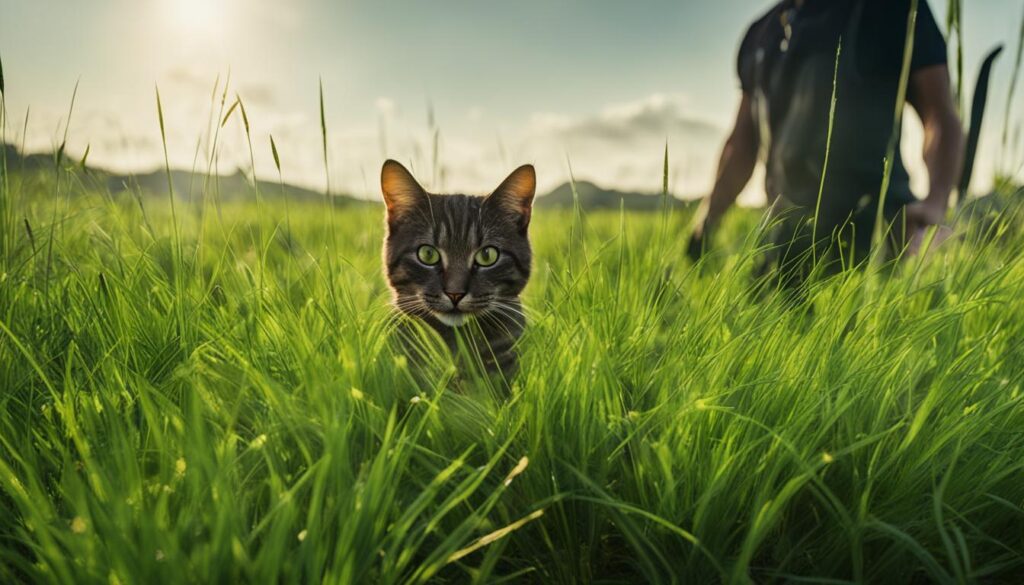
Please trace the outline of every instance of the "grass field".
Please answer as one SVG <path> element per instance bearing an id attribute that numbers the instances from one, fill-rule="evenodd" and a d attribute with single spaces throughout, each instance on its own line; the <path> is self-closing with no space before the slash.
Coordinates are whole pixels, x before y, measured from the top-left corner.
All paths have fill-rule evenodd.
<path id="1" fill-rule="evenodd" d="M 525 295 L 531 322 L 521 345 L 522 367 L 510 397 L 462 380 L 438 357 L 430 384 L 415 383 L 412 364 L 388 345 L 389 297 L 380 270 L 382 207 L 250 202 L 245 203 L 119 198 L 91 188 L 82 175 L 61 170 L 40 174 L 11 173 L 5 177 L 0 288 L 0 581 L 65 583 L 326 582 L 330 583 L 507 582 L 567 583 L 726 582 L 1018 582 L 1024 571 L 1024 237 L 1005 222 L 942 247 L 928 262 L 909 260 L 891 272 L 852 271 L 813 286 L 810 311 L 787 309 L 779 294 L 750 295 L 756 212 L 737 213 L 723 229 L 724 250 L 695 267 L 685 257 L 687 218 L 681 214 L 537 213 L 534 221 L 535 273 Z"/>

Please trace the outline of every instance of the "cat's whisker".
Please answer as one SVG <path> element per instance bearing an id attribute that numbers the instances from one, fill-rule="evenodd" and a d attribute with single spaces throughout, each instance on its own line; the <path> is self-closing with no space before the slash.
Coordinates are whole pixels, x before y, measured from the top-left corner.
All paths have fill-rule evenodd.
<path id="1" fill-rule="evenodd" d="M 416 299 L 399 299 L 394 304 L 395 308 L 404 313 L 417 316 L 424 316 L 429 314 L 430 312 L 423 304 Z"/>
<path id="2" fill-rule="evenodd" d="M 516 312 L 525 314 L 523 310 L 520 305 L 508 302 L 500 301 L 493 301 L 494 305 L 503 307 L 504 308 L 512 310 Z"/>
<path id="3" fill-rule="evenodd" d="M 515 306 L 508 303 L 494 302 L 492 306 L 502 311 L 506 314 L 515 315 L 526 319 L 527 317 L 526 313 L 520 308 Z"/>
<path id="4" fill-rule="evenodd" d="M 499 331 L 500 333 L 509 337 L 517 337 L 516 333 L 510 328 L 508 322 L 501 319 L 499 315 L 493 314 L 488 314 L 486 318 L 487 323 Z"/>
<path id="5" fill-rule="evenodd" d="M 536 176 L 532 165 L 523 165 L 511 174 L 489 197 L 429 194 L 400 163 L 390 159 L 382 165 L 381 186 L 387 209 L 388 235 L 385 242 L 385 271 L 395 297 L 391 304 L 396 313 L 422 321 L 438 332 L 454 353 L 459 336 L 453 331 L 466 325 L 462 334 L 471 336 L 475 345 L 503 348 L 500 364 L 497 355 L 488 366 L 509 374 L 515 370 L 516 354 L 507 349 L 521 337 L 526 319 L 517 294 L 527 284 L 532 253 L 527 232 L 536 185 Z"/>
<path id="6" fill-rule="evenodd" d="M 492 305 L 485 313 L 497 318 L 514 320 L 518 317 L 514 314 L 509 312 L 504 308 L 497 305 Z"/>
<path id="7" fill-rule="evenodd" d="M 518 338 L 522 326 L 517 318 L 511 315 L 499 312 L 494 312 L 487 315 L 488 323 L 501 333 L 509 337 Z"/>

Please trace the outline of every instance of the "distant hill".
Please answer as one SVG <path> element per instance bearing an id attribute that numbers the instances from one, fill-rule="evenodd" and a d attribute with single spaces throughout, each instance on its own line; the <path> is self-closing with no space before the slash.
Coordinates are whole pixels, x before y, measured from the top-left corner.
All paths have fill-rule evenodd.
<path id="1" fill-rule="evenodd" d="M 86 183 L 114 194 L 136 191 L 145 196 L 157 196 L 166 197 L 168 185 L 166 171 L 162 169 L 140 174 L 124 175 L 91 166 L 82 167 L 71 160 L 64 160 L 63 167 L 80 174 Z M 171 171 L 171 179 L 177 199 L 188 200 L 199 196 L 204 192 L 216 189 L 220 200 L 225 201 L 252 197 L 254 184 L 245 174 L 237 170 L 230 175 L 209 176 L 201 171 L 194 172 L 176 169 Z M 259 180 L 256 184 L 262 196 L 268 200 L 284 197 L 298 201 L 323 201 L 323 192 L 288 184 L 282 185 L 276 182 Z M 13 145 L 5 145 L 4 149 L 9 170 L 41 171 L 52 170 L 55 165 L 55 154 L 35 154 L 21 155 Z M 335 194 L 333 200 L 336 205 L 365 204 L 365 201 L 341 194 Z"/>
<path id="2" fill-rule="evenodd" d="M 237 170 L 234 174 L 209 177 L 204 173 L 181 170 L 171 170 L 171 177 L 176 197 L 183 200 L 199 197 L 206 190 L 218 189 L 218 199 L 225 201 L 252 197 L 254 183 L 243 173 Z M 63 160 L 64 167 L 80 173 L 87 183 L 116 194 L 134 191 L 146 196 L 167 196 L 167 174 L 162 169 L 140 174 L 124 175 L 93 167 L 83 168 L 72 160 Z M 625 192 L 601 187 L 589 181 L 576 181 L 575 186 L 581 207 L 588 211 L 608 209 L 618 210 L 622 204 L 628 211 L 655 211 L 661 209 L 664 197 L 660 194 Z M 297 201 L 323 201 L 323 193 L 298 186 L 267 181 L 257 181 L 261 195 L 267 199 L 284 197 Z M 55 162 L 55 154 L 37 154 L 21 155 L 13 145 L 4 145 L 8 168 L 12 170 L 40 171 L 53 170 Z M 538 196 L 535 203 L 540 208 L 571 208 L 574 203 L 572 184 L 566 183 L 546 194 Z M 333 201 L 339 205 L 368 204 L 364 200 L 345 195 L 335 195 Z M 670 196 L 667 201 L 673 208 L 684 208 L 695 205 L 696 201 L 684 201 Z"/>
<path id="3" fill-rule="evenodd" d="M 178 170 L 171 170 L 171 178 L 176 196 L 181 199 L 198 198 L 202 193 L 216 190 L 219 199 L 223 201 L 252 197 L 254 184 L 241 170 L 229 175 L 208 176 L 204 173 Z M 167 176 L 166 171 L 161 170 L 143 174 L 126 176 L 122 175 L 109 175 L 106 179 L 106 186 L 112 193 L 123 192 L 129 189 L 137 189 L 143 193 L 167 195 Z M 324 193 L 292 185 L 260 180 L 256 182 L 261 196 L 266 199 L 286 198 L 297 201 L 323 201 Z M 335 204 L 345 205 L 366 203 L 350 196 L 335 194 L 333 200 Z"/>
<path id="4" fill-rule="evenodd" d="M 624 192 L 612 189 L 604 189 L 589 181 L 575 181 L 575 188 L 581 208 L 587 211 L 605 209 L 619 210 L 621 204 L 625 209 L 635 211 L 653 211 L 661 209 L 664 199 L 663 194 L 636 193 Z M 538 207 L 545 208 L 570 208 L 574 205 L 573 184 L 565 183 L 547 194 L 538 197 L 535 202 Z M 696 201 L 684 201 L 671 196 L 666 200 L 669 205 L 675 208 L 684 208 L 696 205 Z"/>

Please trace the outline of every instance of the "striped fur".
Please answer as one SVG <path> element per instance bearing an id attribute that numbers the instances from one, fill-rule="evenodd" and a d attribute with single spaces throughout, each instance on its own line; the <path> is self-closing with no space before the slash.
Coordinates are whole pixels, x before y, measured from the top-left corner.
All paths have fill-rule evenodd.
<path id="1" fill-rule="evenodd" d="M 404 315 L 422 320 L 437 332 L 453 352 L 463 345 L 491 372 L 501 372 L 509 380 L 517 368 L 516 344 L 526 324 L 519 296 L 529 280 L 532 256 L 528 236 L 530 214 L 535 188 L 534 169 L 529 166 L 520 167 L 488 197 L 428 194 L 399 162 L 387 161 L 382 170 L 382 190 L 387 209 L 387 232 L 383 253 L 386 276 L 392 290 L 396 309 Z M 492 266 L 483 266 L 476 261 L 476 254 L 486 246 L 498 249 L 498 259 Z M 441 261 L 434 265 L 425 264 L 417 254 L 422 246 L 431 246 L 439 252 Z"/>

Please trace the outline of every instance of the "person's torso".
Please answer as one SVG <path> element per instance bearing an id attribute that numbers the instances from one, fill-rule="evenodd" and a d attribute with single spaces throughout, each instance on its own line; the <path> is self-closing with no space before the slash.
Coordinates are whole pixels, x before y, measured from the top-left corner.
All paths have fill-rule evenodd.
<path id="1" fill-rule="evenodd" d="M 767 187 L 770 197 L 780 196 L 797 205 L 815 206 L 820 192 L 823 208 L 844 212 L 877 198 L 880 192 L 888 147 L 893 134 L 902 52 L 890 39 L 873 38 L 874 27 L 863 14 L 865 0 L 809 0 L 799 9 L 791 2 L 783 2 L 752 28 L 755 41 L 742 66 L 750 68 L 755 83 L 755 113 L 767 146 Z M 895 200 L 910 197 L 909 180 L 895 148 L 889 193 Z"/>

